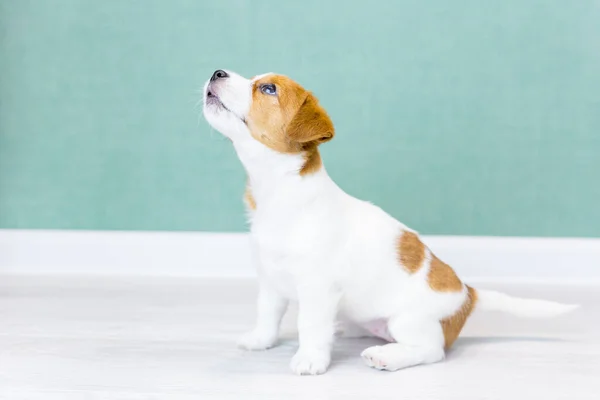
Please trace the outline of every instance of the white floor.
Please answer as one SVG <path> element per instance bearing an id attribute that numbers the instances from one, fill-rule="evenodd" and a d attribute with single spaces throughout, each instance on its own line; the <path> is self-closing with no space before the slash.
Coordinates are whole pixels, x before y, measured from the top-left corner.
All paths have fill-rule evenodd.
<path id="1" fill-rule="evenodd" d="M 284 324 L 284 337 L 280 346 L 267 352 L 245 353 L 235 348 L 235 338 L 251 326 L 254 312 L 254 283 L 247 281 L 213 281 L 188 279 L 64 278 L 14 277 L 0 276 L 0 400 L 68 400 L 91 399 L 113 400 L 284 399 L 429 399 L 570 399 L 599 399 L 600 393 L 600 287 L 586 286 L 479 285 L 500 289 L 515 294 L 583 304 L 583 308 L 570 315 L 553 320 L 522 320 L 496 313 L 474 315 L 445 362 L 391 373 L 368 369 L 359 357 L 361 349 L 378 342 L 374 339 L 341 340 L 336 344 L 333 365 L 326 375 L 315 377 L 299 377 L 291 374 L 288 365 L 297 345 L 294 333 L 293 312 Z"/>

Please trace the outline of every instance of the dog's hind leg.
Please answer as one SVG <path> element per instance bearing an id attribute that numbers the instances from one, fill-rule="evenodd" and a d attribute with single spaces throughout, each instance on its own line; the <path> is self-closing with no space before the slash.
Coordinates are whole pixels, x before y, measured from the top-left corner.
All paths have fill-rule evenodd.
<path id="1" fill-rule="evenodd" d="M 367 365 L 376 369 L 393 371 L 418 365 L 434 363 L 443 360 L 445 355 L 444 346 L 445 341 L 443 331 L 439 321 L 417 316 L 404 315 L 392 317 L 388 323 L 388 331 L 396 342 L 380 346 L 375 346 L 365 349 L 361 354 Z"/>

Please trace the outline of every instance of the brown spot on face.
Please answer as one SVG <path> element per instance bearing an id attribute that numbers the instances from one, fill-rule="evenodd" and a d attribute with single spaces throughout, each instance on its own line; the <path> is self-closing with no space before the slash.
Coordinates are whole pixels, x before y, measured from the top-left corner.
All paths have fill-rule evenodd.
<path id="1" fill-rule="evenodd" d="M 318 150 L 320 144 L 332 139 L 334 135 L 334 127 L 329 117 L 314 95 L 307 91 L 297 83 L 287 77 L 279 75 L 268 75 L 254 82 L 251 108 L 246 119 L 247 124 L 253 137 L 265 145 L 279 152 L 291 154 L 300 154 L 304 156 L 305 162 L 299 172 L 303 175 L 318 171 L 321 166 L 321 160 Z M 261 89 L 265 85 L 275 85 L 276 94 L 265 94 Z"/>
<path id="2" fill-rule="evenodd" d="M 477 301 L 477 294 L 476 290 L 468 286 L 467 287 L 467 295 L 460 309 L 453 315 L 445 319 L 440 322 L 443 330 L 445 341 L 445 348 L 449 349 L 458 337 L 462 329 L 473 310 Z"/>
<path id="3" fill-rule="evenodd" d="M 427 278 L 429 285 L 433 290 L 441 292 L 458 292 L 462 290 L 463 284 L 451 267 L 432 254 L 431 256 L 430 269 Z"/>
<path id="4" fill-rule="evenodd" d="M 400 237 L 398 243 L 399 260 L 402 266 L 410 273 L 414 273 L 418 271 L 422 265 L 425 258 L 425 246 L 421 241 L 417 234 L 405 230 Z"/>

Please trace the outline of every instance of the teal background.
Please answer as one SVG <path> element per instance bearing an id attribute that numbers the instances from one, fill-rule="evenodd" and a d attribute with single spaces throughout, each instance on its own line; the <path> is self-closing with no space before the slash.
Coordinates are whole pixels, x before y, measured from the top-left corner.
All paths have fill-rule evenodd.
<path id="1" fill-rule="evenodd" d="M 0 228 L 240 231 L 247 229 L 241 201 L 246 176 L 228 141 L 209 128 L 201 116 L 199 88 L 216 68 L 232 69 L 248 76 L 269 71 L 285 73 L 316 93 L 336 123 L 337 138 L 322 147 L 326 166 L 333 178 L 349 193 L 374 202 L 417 230 L 430 234 L 600 237 L 600 5 L 599 1 L 529 0 L 421 0 L 365 2 L 330 1 L 202 0 L 0 0 Z"/>

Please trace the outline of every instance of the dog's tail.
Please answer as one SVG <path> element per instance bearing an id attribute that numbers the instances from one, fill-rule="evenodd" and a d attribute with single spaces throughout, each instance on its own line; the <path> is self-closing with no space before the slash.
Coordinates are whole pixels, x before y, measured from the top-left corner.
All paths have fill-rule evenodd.
<path id="1" fill-rule="evenodd" d="M 536 299 L 529 299 L 510 296 L 506 294 L 489 290 L 480 290 L 476 290 L 477 296 L 477 300 L 475 304 L 475 309 L 480 310 L 499 311 L 509 313 L 519 317 L 532 318 L 549 318 L 561 315 L 577 309 L 580 305 L 570 305 L 551 301 Z"/>

